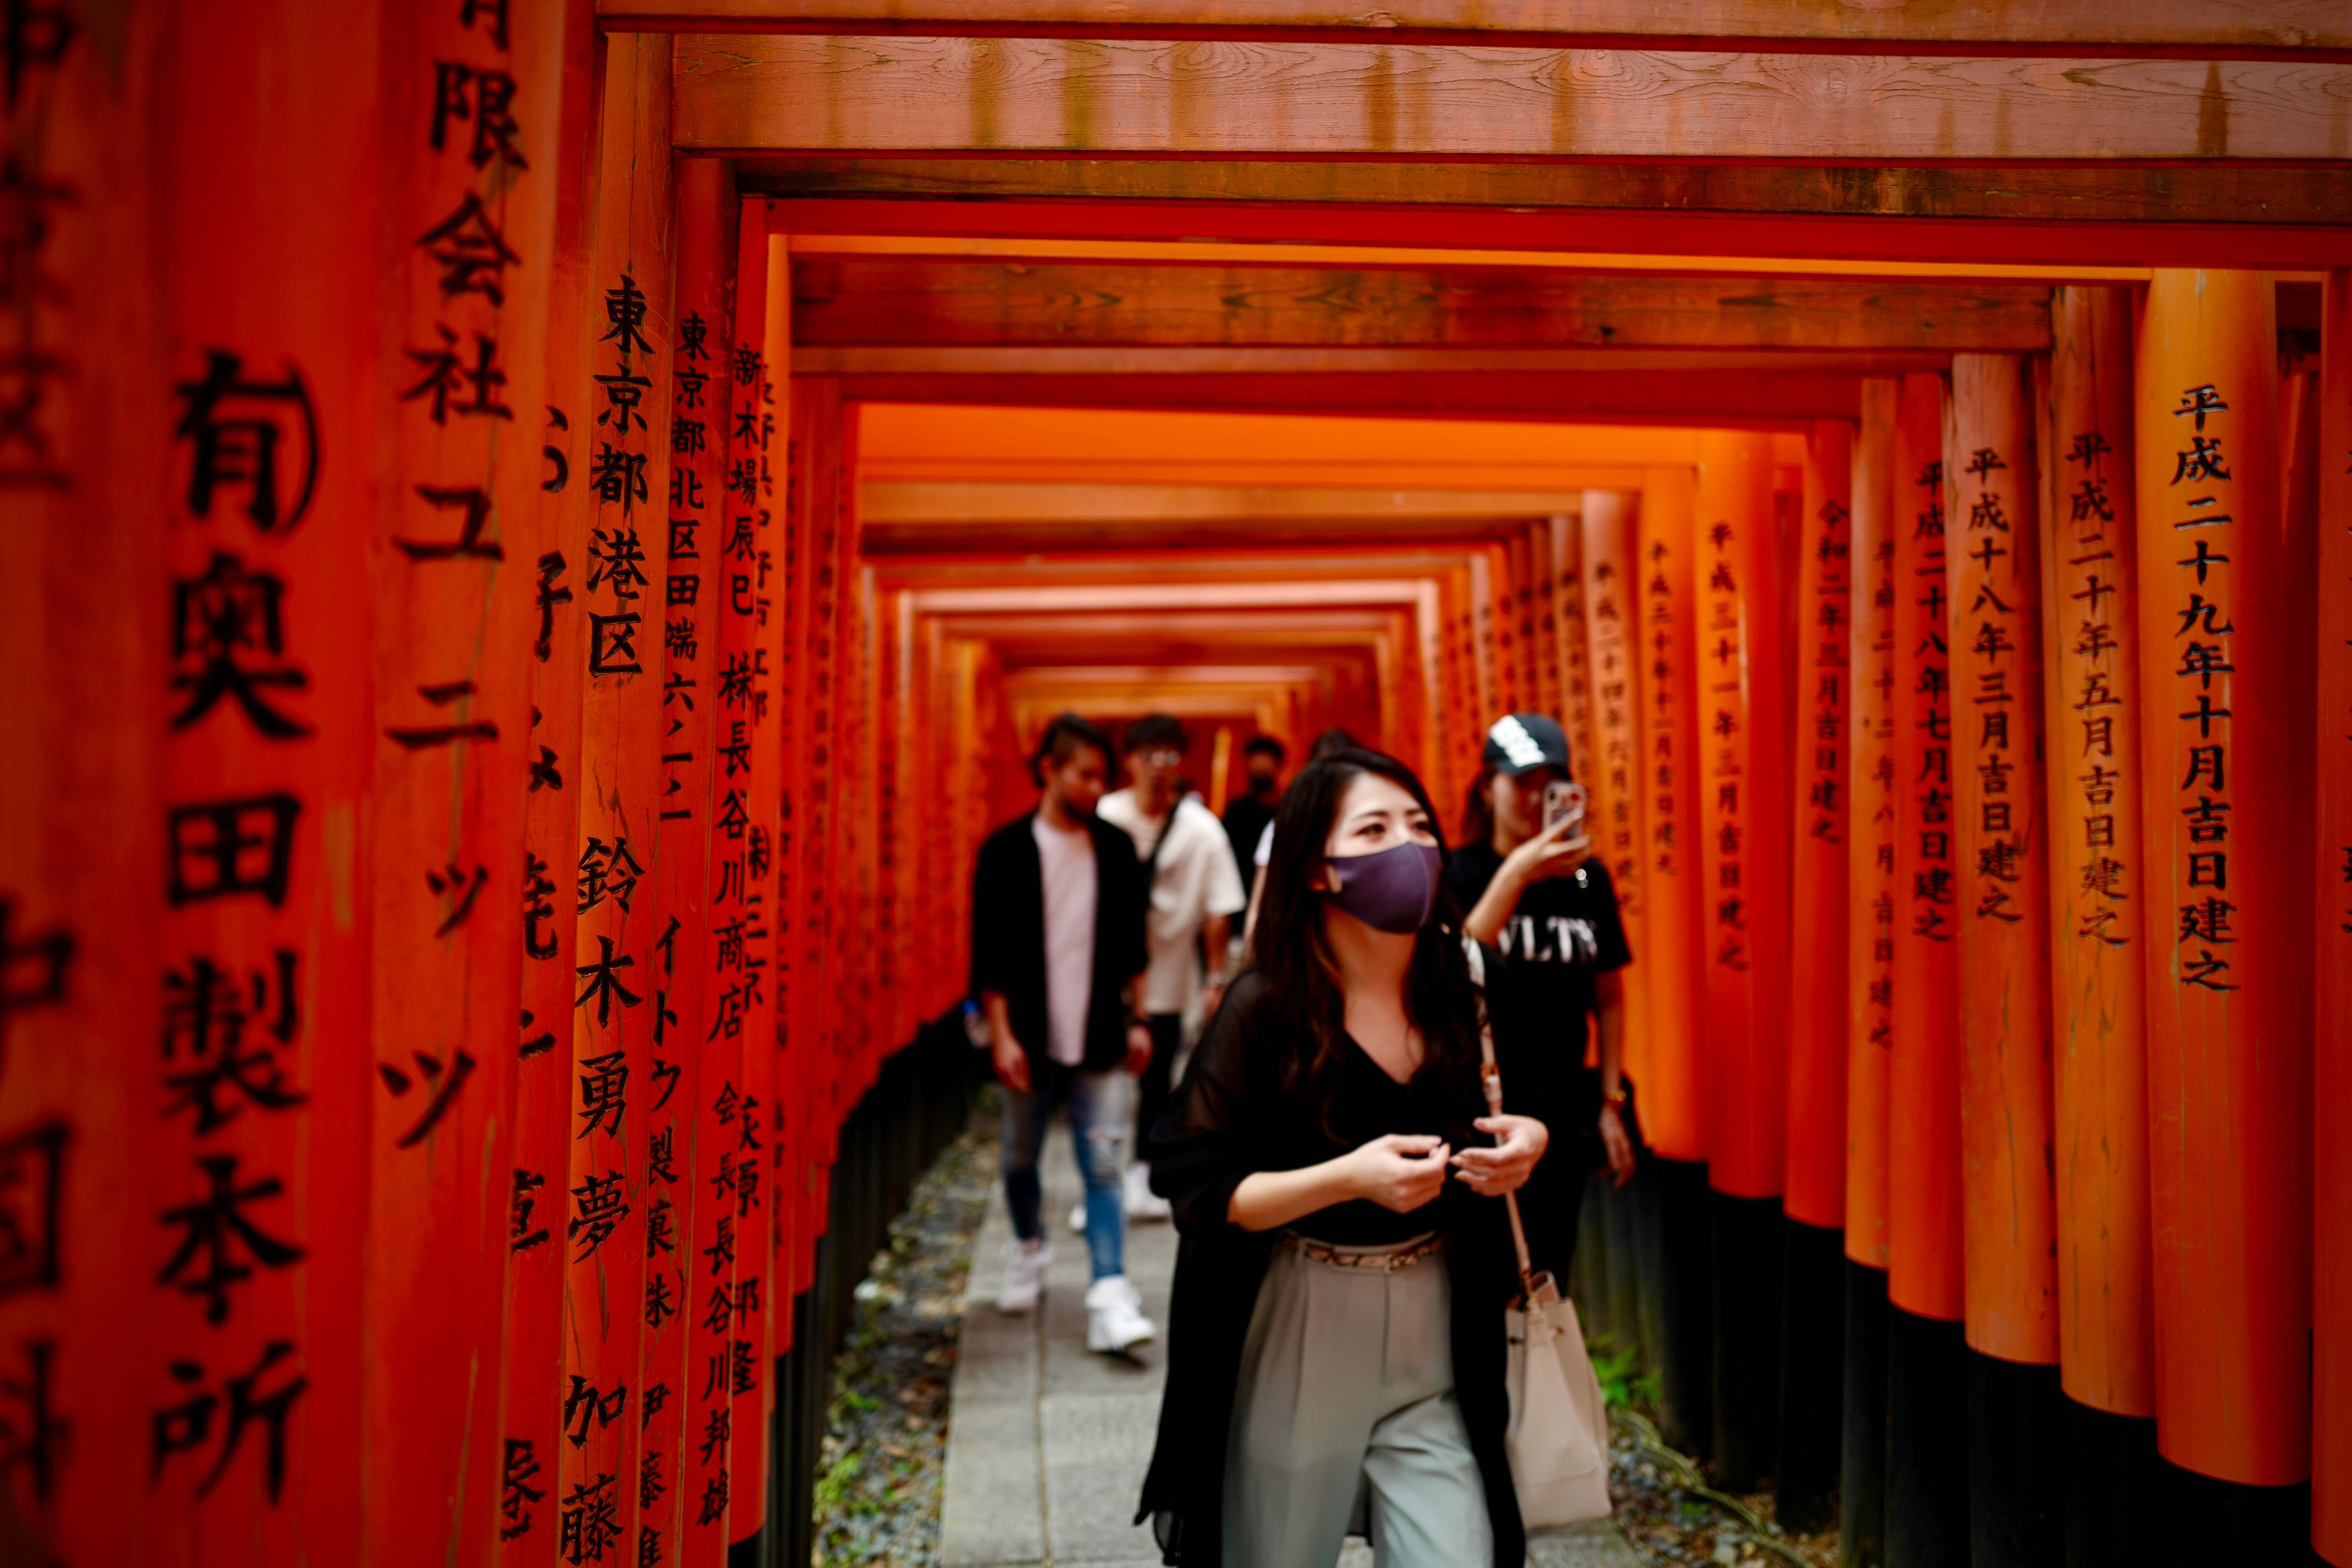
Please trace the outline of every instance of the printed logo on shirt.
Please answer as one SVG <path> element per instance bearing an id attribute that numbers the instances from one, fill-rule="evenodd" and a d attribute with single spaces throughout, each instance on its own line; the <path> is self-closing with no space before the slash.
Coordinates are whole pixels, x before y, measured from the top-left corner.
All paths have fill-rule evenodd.
<path id="1" fill-rule="evenodd" d="M 1597 962 L 1598 952 L 1596 930 L 1589 920 L 1555 915 L 1543 918 L 1539 926 L 1537 917 L 1521 913 L 1507 920 L 1498 940 L 1501 953 L 1525 961 L 1571 963 L 1591 963 Z"/>

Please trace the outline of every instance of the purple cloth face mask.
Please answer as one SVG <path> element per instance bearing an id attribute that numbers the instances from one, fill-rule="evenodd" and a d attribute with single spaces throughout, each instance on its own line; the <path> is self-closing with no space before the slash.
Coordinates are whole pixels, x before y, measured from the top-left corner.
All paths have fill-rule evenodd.
<path id="1" fill-rule="evenodd" d="M 1331 858 L 1328 862 L 1339 884 L 1339 890 L 1328 895 L 1338 907 L 1374 929 L 1395 934 L 1413 933 L 1426 924 L 1433 909 L 1442 867 L 1442 853 L 1433 846 L 1408 842 L 1364 856 Z"/>

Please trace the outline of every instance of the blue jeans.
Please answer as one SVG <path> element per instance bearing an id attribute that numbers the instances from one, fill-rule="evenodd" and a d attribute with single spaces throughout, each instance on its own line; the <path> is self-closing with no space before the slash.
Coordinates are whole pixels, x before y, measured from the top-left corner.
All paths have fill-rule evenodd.
<path id="1" fill-rule="evenodd" d="M 1043 1191 L 1037 1167 L 1054 1106 L 1066 1102 L 1078 1169 L 1084 1182 L 1087 1239 L 1094 1279 L 1123 1274 L 1124 1217 L 1120 1190 L 1126 1163 L 1128 1074 L 1118 1068 L 1094 1073 L 1033 1058 L 1033 1090 L 1020 1092 L 999 1085 L 1003 1106 L 1003 1155 L 1006 1190 L 1014 1232 L 1025 1241 L 1044 1236 L 1040 1212 Z"/>

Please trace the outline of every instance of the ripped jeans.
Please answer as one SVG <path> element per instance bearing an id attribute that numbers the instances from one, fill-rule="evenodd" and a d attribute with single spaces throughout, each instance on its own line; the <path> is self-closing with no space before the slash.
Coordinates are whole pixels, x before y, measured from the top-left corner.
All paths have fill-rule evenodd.
<path id="1" fill-rule="evenodd" d="M 1123 1274 L 1124 1216 L 1120 1190 L 1126 1161 L 1129 1075 L 1122 1070 L 1087 1071 L 1033 1057 L 1032 1072 L 1044 1078 L 1037 1089 L 1023 1092 L 999 1086 L 1003 1105 L 1003 1157 L 1007 1197 L 1015 1234 L 1026 1241 L 1045 1235 L 1040 1214 L 1042 1192 L 1038 1165 L 1053 1106 L 1066 1101 L 1078 1168 L 1084 1183 L 1087 1238 L 1094 1279 Z"/>

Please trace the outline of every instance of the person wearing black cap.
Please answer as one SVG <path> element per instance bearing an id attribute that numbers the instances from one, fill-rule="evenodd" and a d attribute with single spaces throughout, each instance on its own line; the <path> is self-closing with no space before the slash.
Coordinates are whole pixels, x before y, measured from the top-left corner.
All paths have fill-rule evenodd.
<path id="1" fill-rule="evenodd" d="M 1545 789 L 1572 777 L 1565 733 L 1555 719 L 1524 711 L 1499 719 L 1486 734 L 1480 771 L 1466 802 L 1464 840 L 1449 864 L 1449 889 L 1467 913 L 1465 931 L 1504 958 L 1489 983 L 1489 1004 L 1498 1035 L 1508 1029 L 1559 1064 L 1576 1121 L 1596 1131 L 1601 1154 L 1621 1186 L 1633 1175 L 1635 1155 L 1622 1116 L 1627 1099 L 1622 1078 L 1624 1008 L 1622 970 L 1632 960 L 1612 887 L 1577 817 L 1544 825 Z M 1530 1225 L 1549 1233 L 1559 1255 L 1538 1264 L 1565 1273 L 1588 1162 L 1572 1157 L 1553 1161 L 1528 1201 Z M 1597 1023 L 1598 1070 L 1584 1068 L 1588 1016 Z"/>

